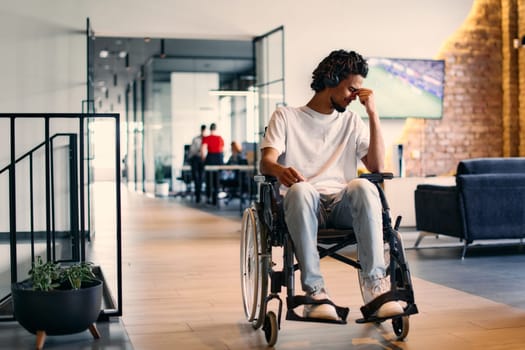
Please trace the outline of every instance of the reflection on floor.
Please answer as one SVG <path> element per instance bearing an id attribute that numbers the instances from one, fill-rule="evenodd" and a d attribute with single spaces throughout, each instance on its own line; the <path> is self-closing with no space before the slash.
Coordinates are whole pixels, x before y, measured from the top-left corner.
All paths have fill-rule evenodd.
<path id="1" fill-rule="evenodd" d="M 140 350 L 203 349 L 267 349 L 263 333 L 255 330 L 245 321 L 241 303 L 239 276 L 239 249 L 240 219 L 238 207 L 234 202 L 220 208 L 193 205 L 185 198 L 157 199 L 128 192 L 123 199 L 123 303 L 123 318 L 97 325 L 103 337 L 95 342 L 88 332 L 67 336 L 48 337 L 45 349 L 135 349 Z M 394 341 L 390 323 L 361 325 L 353 323 L 359 317 L 360 295 L 356 289 L 356 271 L 331 259 L 323 260 L 322 269 L 331 295 L 337 303 L 351 308 L 348 324 L 343 326 L 283 321 L 275 349 L 448 349 L 522 349 L 525 341 L 525 255 L 516 244 L 474 246 L 468 250 L 466 260 L 460 260 L 462 243 L 442 236 L 437 240 L 432 237 L 424 238 L 421 249 L 406 249 L 420 313 L 410 318 L 410 334 L 405 342 Z M 35 338 L 13 322 L 0 324 L 0 349 L 31 349 Z M 411 247 L 418 234 L 412 229 L 403 229 L 405 247 Z M 281 251 L 275 248 L 274 252 L 277 257 Z M 346 254 L 356 254 L 352 248 Z"/>

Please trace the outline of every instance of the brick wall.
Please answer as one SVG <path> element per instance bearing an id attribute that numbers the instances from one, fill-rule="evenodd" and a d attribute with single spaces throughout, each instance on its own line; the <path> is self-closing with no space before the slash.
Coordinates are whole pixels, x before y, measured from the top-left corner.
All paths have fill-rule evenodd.
<path id="1" fill-rule="evenodd" d="M 401 140 L 405 147 L 406 176 L 420 176 L 450 174 L 454 172 L 459 161 L 467 158 L 482 157 L 515 156 L 524 151 L 524 131 L 520 131 L 520 125 L 525 125 L 525 98 L 518 86 L 525 87 L 524 73 L 519 72 L 518 57 L 522 63 L 525 49 L 517 50 L 513 49 L 513 40 L 519 32 L 525 34 L 525 16 L 518 16 L 518 0 L 476 0 L 468 17 L 462 26 L 444 44 L 437 58 L 446 61 L 445 92 L 443 118 L 439 120 L 429 120 L 407 119 Z M 525 10 L 522 3 L 519 14 Z"/>
<path id="2" fill-rule="evenodd" d="M 518 50 L 518 65 L 517 69 L 519 70 L 518 74 L 519 86 L 519 130 L 520 128 L 519 137 L 519 156 L 525 156 L 525 47 Z M 518 14 L 518 37 L 521 38 L 525 35 L 525 2 L 522 0 L 518 0 L 518 6 L 517 10 Z M 519 67 L 523 67 L 520 70 Z"/>
<path id="3" fill-rule="evenodd" d="M 501 24 L 502 32 L 502 92 L 503 94 L 502 98 L 503 152 L 503 156 L 515 156 L 519 154 L 519 79 L 518 51 L 514 46 L 514 39 L 519 37 L 517 4 L 518 0 L 502 0 L 502 20 Z"/>

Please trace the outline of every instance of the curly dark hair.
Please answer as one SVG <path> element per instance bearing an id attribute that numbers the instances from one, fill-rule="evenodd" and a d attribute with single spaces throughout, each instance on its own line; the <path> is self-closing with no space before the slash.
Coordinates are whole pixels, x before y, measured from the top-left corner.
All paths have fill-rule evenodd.
<path id="1" fill-rule="evenodd" d="M 315 92 L 319 92 L 328 87 L 332 87 L 337 86 L 339 82 L 347 78 L 351 74 L 357 74 L 366 78 L 368 71 L 368 65 L 366 60 L 359 54 L 354 51 L 341 50 L 333 50 L 327 57 L 322 60 L 312 74 L 312 82 L 310 86 Z"/>

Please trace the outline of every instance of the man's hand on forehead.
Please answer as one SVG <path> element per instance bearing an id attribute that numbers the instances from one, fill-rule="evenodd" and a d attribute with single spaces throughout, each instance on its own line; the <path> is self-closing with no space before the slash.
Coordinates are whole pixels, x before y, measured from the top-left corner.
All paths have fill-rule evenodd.
<path id="1" fill-rule="evenodd" d="M 370 89 L 364 88 L 360 88 L 358 92 L 358 96 L 361 103 L 364 104 L 368 99 L 371 94 L 373 94 L 373 91 Z"/>

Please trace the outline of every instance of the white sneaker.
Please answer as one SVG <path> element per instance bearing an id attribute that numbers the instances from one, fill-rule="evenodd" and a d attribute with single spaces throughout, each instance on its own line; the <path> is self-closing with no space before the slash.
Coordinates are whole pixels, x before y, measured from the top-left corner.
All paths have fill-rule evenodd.
<path id="1" fill-rule="evenodd" d="M 317 305 L 305 304 L 303 311 L 303 317 L 308 318 L 317 318 L 331 320 L 339 320 L 339 317 L 334 306 L 330 304 L 321 304 Z M 306 294 L 316 300 L 329 299 L 328 295 L 324 289 L 322 289 L 315 294 Z"/>
<path id="2" fill-rule="evenodd" d="M 367 304 L 379 296 L 389 291 L 390 291 L 390 280 L 386 277 L 373 280 L 366 280 L 364 285 L 363 296 L 365 304 Z M 397 315 L 403 314 L 404 312 L 403 308 L 399 302 L 395 301 L 389 301 L 380 306 L 378 310 L 376 311 L 375 316 L 381 318 L 391 317 Z"/>

